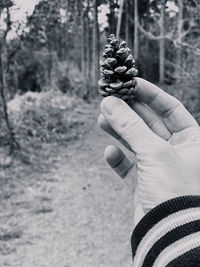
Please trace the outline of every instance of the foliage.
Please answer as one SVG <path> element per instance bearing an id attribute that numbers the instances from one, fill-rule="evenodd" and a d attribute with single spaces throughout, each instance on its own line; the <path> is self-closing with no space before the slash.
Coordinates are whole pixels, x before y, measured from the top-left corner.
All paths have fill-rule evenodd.
<path id="1" fill-rule="evenodd" d="M 0 4 L 0 14 L 3 14 L 1 21 L 1 55 L 2 61 L 1 72 L 3 80 L 0 84 L 4 95 L 0 100 L 4 105 L 4 111 L 0 109 L 1 131 L 2 135 L 6 136 L 9 128 L 10 136 L 14 136 L 13 130 L 9 125 L 9 119 L 6 115 L 6 102 L 16 98 L 29 92 L 34 92 L 38 93 L 51 92 L 52 98 L 59 91 L 67 95 L 74 95 L 90 102 L 97 96 L 97 82 L 99 74 L 99 57 L 105 46 L 107 36 L 111 33 L 115 33 L 117 29 L 121 39 L 125 39 L 132 51 L 138 55 L 137 64 L 140 76 L 154 82 L 160 81 L 164 84 L 170 85 L 169 90 L 172 94 L 177 95 L 190 109 L 195 116 L 199 116 L 200 91 L 199 87 L 200 81 L 199 69 L 200 59 L 199 49 L 200 39 L 200 22 L 199 18 L 200 10 L 199 1 L 179 0 L 133 0 L 82 0 L 40 0 L 34 8 L 33 12 L 27 16 L 25 24 L 12 21 L 13 0 L 3 0 Z M 55 113 L 50 115 L 49 111 L 42 108 L 43 118 L 42 124 L 47 123 Z M 38 112 L 32 109 L 30 117 L 32 127 L 35 127 L 32 118 L 39 116 Z M 25 118 L 20 120 L 21 126 L 29 120 Z M 11 39 L 8 32 L 13 32 L 17 30 Z M 63 120 L 58 116 L 55 120 Z M 13 124 L 18 129 L 19 125 Z M 54 124 L 53 129 L 57 128 Z M 39 122 L 42 119 L 38 117 Z"/>
<path id="2" fill-rule="evenodd" d="M 10 77 L 14 69 L 18 71 L 14 76 L 14 82 L 9 80 L 11 90 L 21 91 L 25 92 L 30 90 L 35 91 L 39 91 L 53 84 L 62 84 L 63 78 L 59 78 L 59 81 L 55 81 L 52 75 L 56 70 L 57 66 L 65 64 L 65 76 L 69 76 L 69 72 L 72 68 L 77 70 L 77 77 L 81 71 L 83 84 L 87 83 L 91 91 L 91 95 L 95 95 L 92 90 L 96 85 L 96 73 L 98 57 L 105 43 L 105 35 L 116 31 L 120 1 L 118 0 L 99 0 L 95 2 L 92 0 L 86 0 L 82 1 L 78 0 L 71 1 L 57 0 L 41 0 L 35 7 L 33 12 L 27 19 L 27 23 L 21 35 L 19 33 L 17 38 L 9 43 L 10 51 L 14 50 L 17 42 L 20 44 L 18 49 L 10 62 Z M 200 37 L 198 16 L 199 12 L 199 6 L 198 1 L 193 1 L 167 0 L 165 3 L 165 27 L 164 32 L 165 44 L 165 60 L 162 61 L 165 66 L 164 73 L 166 82 L 175 82 L 187 76 L 193 77 L 193 71 L 199 63 L 199 56 L 193 58 L 193 52 L 198 52 L 198 42 Z M 121 37 L 127 41 L 129 46 L 134 50 L 134 38 L 138 38 L 139 48 L 139 65 L 142 69 L 143 76 L 148 79 L 154 81 L 158 81 L 159 75 L 159 40 L 161 40 L 160 30 L 161 26 L 160 17 L 160 9 L 162 1 L 146 0 L 138 1 L 138 26 L 139 32 L 138 37 L 133 35 L 135 24 L 134 17 L 135 1 L 125 0 L 122 10 L 122 20 L 120 32 Z M 108 24 L 101 25 L 101 32 L 99 33 L 99 24 L 95 25 L 95 7 L 97 6 L 102 8 L 97 10 L 100 17 L 100 10 L 104 10 L 106 5 L 109 10 L 107 17 Z M 24 87 L 21 81 L 27 76 Z M 71 76 L 65 79 L 71 80 Z M 174 9 L 168 6 L 173 5 Z M 192 45 L 195 49 L 191 50 Z"/>
<path id="3" fill-rule="evenodd" d="M 20 143 L 29 142 L 29 145 L 36 143 L 47 142 L 61 142 L 70 140 L 72 138 L 76 138 L 78 134 L 76 128 L 83 125 L 85 120 L 83 115 L 84 113 L 84 108 L 88 110 L 88 106 L 81 99 L 66 95 L 58 91 L 48 91 L 50 92 L 36 93 L 29 92 L 21 96 L 16 96 L 13 100 L 9 102 L 9 113 L 13 127 L 15 128 L 15 133 L 17 138 Z"/>

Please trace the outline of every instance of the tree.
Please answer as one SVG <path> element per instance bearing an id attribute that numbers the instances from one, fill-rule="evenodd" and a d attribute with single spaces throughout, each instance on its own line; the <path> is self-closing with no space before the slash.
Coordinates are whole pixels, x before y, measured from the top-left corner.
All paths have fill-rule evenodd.
<path id="1" fill-rule="evenodd" d="M 108 1 L 109 5 L 110 14 L 108 16 L 109 32 L 110 33 L 115 33 L 116 31 L 116 22 L 115 9 L 118 7 L 114 0 L 110 0 Z"/>
<path id="2" fill-rule="evenodd" d="M 148 38 L 152 40 L 157 40 L 159 43 L 159 82 L 163 84 L 165 77 L 165 38 L 169 38 L 170 33 L 165 34 L 165 18 L 166 0 L 160 0 L 158 1 L 152 1 L 150 4 L 149 9 L 150 7 L 150 12 L 148 12 L 147 22 L 146 23 L 146 27 L 141 25 L 142 24 L 138 22 L 138 27 L 141 33 L 145 35 Z"/>
<path id="3" fill-rule="evenodd" d="M 81 16 L 81 69 L 84 76 L 86 76 L 86 49 L 85 44 L 86 38 L 85 34 L 86 30 L 85 23 L 85 9 L 83 1 L 81 4 L 81 12 L 80 10 Z"/>
<path id="4" fill-rule="evenodd" d="M 5 123 L 6 129 L 6 135 L 8 135 L 8 142 L 10 147 L 9 152 L 11 155 L 15 148 L 19 148 L 19 146 L 15 138 L 15 136 L 9 120 L 8 114 L 8 110 L 7 105 L 5 93 L 7 90 L 7 76 L 6 78 L 7 72 L 7 45 L 6 47 L 7 40 L 7 36 L 10 30 L 11 30 L 11 26 L 10 9 L 14 4 L 11 0 L 4 0 L 0 5 L 0 16 L 1 18 L 4 14 L 5 16 L 4 25 L 0 25 L 1 26 L 0 31 L 1 36 L 0 37 L 0 99 L 2 106 L 2 113 L 3 119 Z"/>
<path id="5" fill-rule="evenodd" d="M 97 82 L 99 78 L 99 31 L 98 18 L 97 1 L 98 0 L 93 0 L 93 54 L 94 72 L 94 78 L 93 85 L 95 88 L 96 91 Z"/>
<path id="6" fill-rule="evenodd" d="M 118 17 L 118 21 L 117 25 L 116 34 L 117 39 L 121 38 L 120 37 L 121 24 L 122 20 L 122 16 L 124 5 L 124 0 L 121 0 L 119 10 Z"/>
<path id="7" fill-rule="evenodd" d="M 91 94 L 91 83 L 92 77 L 91 79 L 93 65 L 92 64 L 92 44 L 93 46 L 92 38 L 92 34 L 91 23 L 89 15 L 91 11 L 90 2 L 90 0 L 87 0 L 87 5 L 85 15 L 85 23 L 86 21 L 85 34 L 86 42 L 85 42 L 86 60 L 86 95 L 88 99 Z"/>
<path id="8" fill-rule="evenodd" d="M 136 60 L 138 60 L 138 0 L 134 0 L 134 55 Z"/>
<path id="9" fill-rule="evenodd" d="M 147 17 L 138 23 L 139 31 L 146 36 L 146 38 L 159 42 L 159 64 L 160 74 L 159 81 L 161 82 L 165 81 L 166 63 L 172 65 L 173 62 L 168 61 L 170 60 L 165 60 L 165 45 L 167 41 L 173 44 L 174 48 L 183 47 L 187 48 L 189 52 L 196 55 L 200 55 L 200 41 L 199 12 L 199 1 L 193 0 L 194 1 L 182 0 L 173 1 L 178 11 L 174 10 L 167 10 L 167 6 L 168 0 L 161 0 L 157 1 L 153 0 L 150 2 L 149 9 L 150 11 Z M 181 13 L 183 8 L 185 8 L 183 12 L 188 15 L 182 16 Z"/>
<path id="10" fill-rule="evenodd" d="M 129 47 L 129 0 L 126 0 L 125 3 L 125 39 Z"/>
<path id="11" fill-rule="evenodd" d="M 160 84 L 164 83 L 165 77 L 165 41 L 164 37 L 165 31 L 164 27 L 165 23 L 165 0 L 162 0 L 161 3 L 160 22 L 159 20 L 160 32 L 160 39 L 159 60 L 159 82 Z"/>

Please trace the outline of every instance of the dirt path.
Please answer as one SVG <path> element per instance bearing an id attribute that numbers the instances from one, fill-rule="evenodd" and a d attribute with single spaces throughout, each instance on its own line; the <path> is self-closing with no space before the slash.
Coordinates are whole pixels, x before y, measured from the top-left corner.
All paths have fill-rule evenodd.
<path id="1" fill-rule="evenodd" d="M 127 187 L 112 172 L 104 162 L 103 153 L 104 148 L 109 142 L 109 138 L 94 125 L 90 131 L 72 144 L 65 148 L 58 147 L 54 161 L 44 173 L 33 173 L 21 186 L 20 192 L 13 182 L 13 195 L 8 190 L 8 196 L 2 200 L 0 220 L 0 266 L 41 267 L 131 267 L 130 237 L 132 230 L 132 196 Z"/>

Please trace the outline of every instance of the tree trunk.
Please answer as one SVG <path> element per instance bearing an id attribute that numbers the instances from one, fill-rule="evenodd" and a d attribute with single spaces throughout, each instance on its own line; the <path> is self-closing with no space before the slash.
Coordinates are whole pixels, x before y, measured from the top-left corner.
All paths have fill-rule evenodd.
<path id="1" fill-rule="evenodd" d="M 114 2 L 113 0 L 110 0 L 110 10 L 109 23 L 110 33 L 115 33 L 116 26 L 115 25 L 115 14 L 114 7 L 115 9 Z"/>
<path id="2" fill-rule="evenodd" d="M 179 8 L 177 25 L 178 29 L 177 28 L 178 33 L 181 37 L 182 33 L 183 15 L 183 3 L 180 3 L 180 0 L 178 3 L 178 8 Z M 177 47 L 176 52 L 177 50 L 176 57 L 176 65 L 182 67 L 183 61 L 182 48 L 181 43 L 179 47 Z M 176 77 L 176 81 L 179 83 L 183 82 L 182 81 L 182 74 L 180 74 L 180 71 L 178 67 L 175 71 L 177 73 Z"/>
<path id="3" fill-rule="evenodd" d="M 87 6 L 85 14 L 85 47 L 86 59 L 85 63 L 86 71 L 86 82 L 87 80 L 86 89 L 86 95 L 87 101 L 91 94 L 91 80 L 92 60 L 92 34 L 90 26 L 90 20 L 89 16 L 90 8 L 90 0 L 87 0 Z"/>
<path id="4" fill-rule="evenodd" d="M 124 1 L 125 0 L 121 0 L 119 9 L 118 20 L 116 32 L 116 36 L 119 40 L 120 36 L 121 24 L 123 11 Z"/>
<path id="5" fill-rule="evenodd" d="M 69 49 L 70 51 L 69 40 L 69 36 L 68 27 L 66 23 L 66 30 L 65 28 L 66 32 L 66 36 L 65 41 L 66 39 L 65 44 L 65 52 L 66 50 L 65 54 L 66 66 L 66 75 L 68 75 L 69 71 L 69 51 L 70 53 Z"/>
<path id="6" fill-rule="evenodd" d="M 6 102 L 5 92 L 7 88 L 6 89 L 6 84 L 5 73 L 6 71 L 4 67 L 5 64 L 4 63 L 3 57 L 5 44 L 3 43 L 5 42 L 3 39 L 2 42 L 0 44 L 0 95 L 2 104 L 3 118 L 5 122 L 6 128 L 8 135 L 8 136 L 10 147 L 9 155 L 10 153 L 11 155 L 15 148 L 18 148 L 19 150 L 19 146 L 16 140 L 15 141 L 14 133 L 10 124 L 9 118 L 8 115 L 7 103 Z"/>
<path id="7" fill-rule="evenodd" d="M 5 93 L 7 90 L 6 78 L 5 76 L 7 72 L 7 57 L 6 40 L 8 32 L 11 30 L 11 24 L 9 7 L 6 8 L 7 12 L 7 17 L 5 21 L 6 23 L 6 28 L 2 35 L 1 34 L 0 43 L 0 95 L 2 107 L 3 117 L 6 127 L 6 131 L 8 136 L 9 146 L 10 144 L 9 154 L 13 154 L 14 149 L 18 149 L 20 148 L 15 138 L 14 133 L 9 120 L 8 113 L 7 103 L 6 100 Z M 0 10 L 0 17 L 1 15 L 2 10 Z"/>
<path id="8" fill-rule="evenodd" d="M 48 44 L 48 68 L 47 66 L 48 74 L 48 83 L 50 87 L 51 85 L 51 81 L 52 67 L 52 55 L 51 51 L 50 44 Z"/>
<path id="9" fill-rule="evenodd" d="M 159 83 L 164 83 L 165 77 L 165 47 L 164 30 L 165 12 L 165 0 L 162 0 L 161 6 L 160 23 L 160 28 L 161 30 L 160 35 L 161 37 L 160 42 L 159 61 Z"/>
<path id="10" fill-rule="evenodd" d="M 129 0 L 126 0 L 125 3 L 125 39 L 127 43 L 127 44 L 129 48 Z"/>
<path id="11" fill-rule="evenodd" d="M 94 18 L 93 25 L 93 58 L 94 74 L 93 85 L 96 91 L 97 84 L 99 77 L 99 36 L 98 19 L 97 2 L 97 0 L 93 0 L 93 14 Z"/>
<path id="12" fill-rule="evenodd" d="M 137 61 L 139 56 L 138 53 L 139 53 L 138 46 L 138 0 L 134 0 L 134 56 Z"/>
<path id="13" fill-rule="evenodd" d="M 70 63 L 69 61 L 70 57 L 70 47 L 71 49 L 70 42 L 70 37 L 69 28 L 69 24 L 67 21 L 66 26 L 66 46 L 65 44 L 66 52 L 66 57 L 65 59 L 67 64 L 66 65 L 66 73 L 67 77 L 69 75 Z M 67 0 L 66 3 L 66 10 L 67 16 L 68 18 L 69 6 L 69 0 Z"/>
<path id="14" fill-rule="evenodd" d="M 82 73 L 85 78 L 86 74 L 86 65 L 85 58 L 86 60 L 85 51 L 85 40 L 86 42 L 85 33 L 86 32 L 85 25 L 85 17 L 83 4 L 82 3 L 81 12 L 81 67 Z"/>

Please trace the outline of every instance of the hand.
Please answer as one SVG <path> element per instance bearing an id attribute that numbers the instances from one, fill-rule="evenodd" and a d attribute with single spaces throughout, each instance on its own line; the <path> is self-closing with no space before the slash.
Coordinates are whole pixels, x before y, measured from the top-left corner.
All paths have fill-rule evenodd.
<path id="1" fill-rule="evenodd" d="M 124 178 L 128 175 L 134 174 L 135 168 L 137 168 L 137 177 L 138 181 L 136 186 L 135 203 L 135 225 L 140 220 L 143 215 L 159 204 L 172 198 L 185 195 L 194 195 L 200 193 L 200 127 L 192 116 L 177 99 L 166 93 L 156 86 L 142 79 L 137 78 L 137 84 L 135 94 L 136 99 L 130 108 L 122 99 L 111 96 L 105 98 L 101 104 L 101 112 L 98 122 L 100 127 L 117 139 L 136 155 L 136 162 L 134 168 L 132 168 L 133 164 L 117 146 L 108 146 L 105 151 L 105 157 L 111 168 L 115 170 L 120 177 Z"/>

